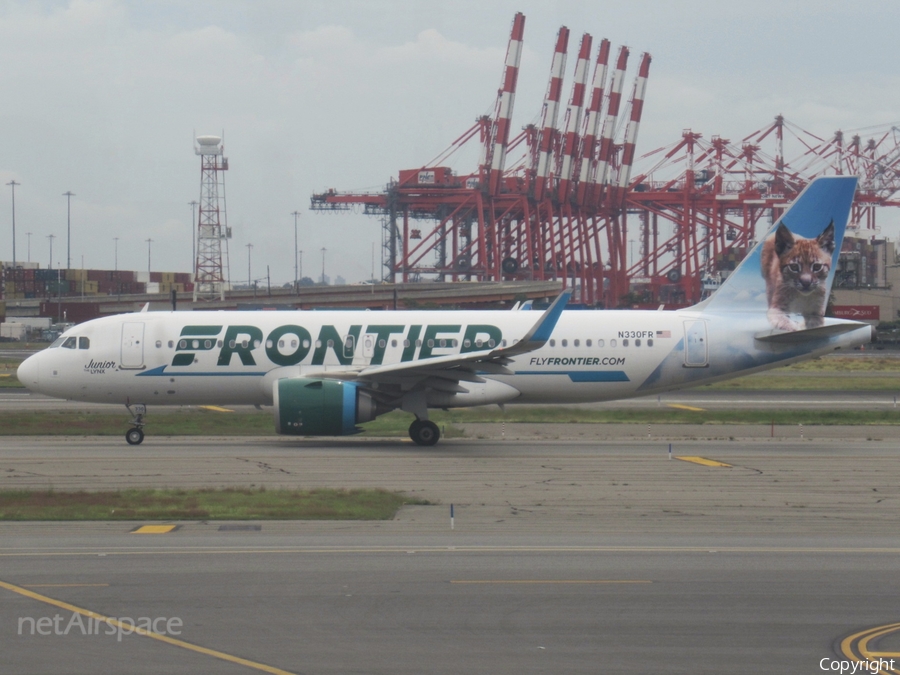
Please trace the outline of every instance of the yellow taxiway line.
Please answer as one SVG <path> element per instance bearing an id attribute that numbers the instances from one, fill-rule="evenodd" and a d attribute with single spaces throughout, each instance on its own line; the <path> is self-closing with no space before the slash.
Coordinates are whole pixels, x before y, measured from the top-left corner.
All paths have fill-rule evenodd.
<path id="1" fill-rule="evenodd" d="M 690 406 L 682 404 L 673 404 L 669 403 L 671 404 L 667 404 L 668 407 L 677 409 L 697 412 L 701 412 L 705 411 L 705 409 L 697 407 Z"/>
<path id="2" fill-rule="evenodd" d="M 46 596 L 30 591 L 23 587 L 0 581 L 0 587 L 13 593 L 81 615 L 135 634 L 198 653 L 274 675 L 296 675 L 288 671 L 197 645 L 166 635 L 149 631 L 104 615 Z"/>
<path id="3" fill-rule="evenodd" d="M 165 534 L 173 531 L 179 526 L 175 525 L 144 525 L 131 531 L 132 534 Z"/>
<path id="4" fill-rule="evenodd" d="M 218 412 L 234 412 L 234 410 L 229 409 L 222 407 L 211 405 L 202 405 L 197 408 Z"/>
<path id="5" fill-rule="evenodd" d="M 732 465 L 714 460 L 711 460 L 703 457 L 695 456 L 676 456 L 676 459 L 705 466 L 727 468 L 733 468 Z"/>
<path id="6" fill-rule="evenodd" d="M 900 673 L 900 652 L 877 652 L 869 649 L 869 642 L 893 633 L 900 632 L 900 623 L 895 623 L 874 627 L 857 633 L 847 637 L 841 643 L 841 652 L 850 659 L 858 663 L 867 662 L 865 668 L 867 672 L 883 674 Z M 888 663 L 889 668 L 881 668 L 882 662 Z"/>

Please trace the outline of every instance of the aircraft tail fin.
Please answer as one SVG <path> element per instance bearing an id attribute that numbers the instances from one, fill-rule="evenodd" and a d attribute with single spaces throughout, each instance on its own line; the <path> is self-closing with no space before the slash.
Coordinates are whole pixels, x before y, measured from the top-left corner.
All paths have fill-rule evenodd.
<path id="1" fill-rule="evenodd" d="M 696 306 L 704 311 L 765 313 L 775 331 L 793 331 L 814 328 L 822 325 L 827 299 L 831 289 L 856 187 L 857 179 L 851 176 L 819 177 L 810 182 L 789 208 L 711 297 Z"/>

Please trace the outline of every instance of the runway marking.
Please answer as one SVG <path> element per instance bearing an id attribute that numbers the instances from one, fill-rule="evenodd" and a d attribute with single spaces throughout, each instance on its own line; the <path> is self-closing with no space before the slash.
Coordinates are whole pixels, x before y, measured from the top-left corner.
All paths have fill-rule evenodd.
<path id="1" fill-rule="evenodd" d="M 58 587 L 108 587 L 109 583 L 98 583 L 94 584 L 86 583 L 70 583 L 68 584 L 23 584 L 22 587 L 27 588 L 35 588 Z"/>
<path id="2" fill-rule="evenodd" d="M 671 408 L 679 409 L 683 410 L 699 412 L 705 411 L 705 409 L 703 408 L 696 407 L 683 404 L 678 404 L 670 403 L 666 405 Z"/>
<path id="3" fill-rule="evenodd" d="M 222 407 L 210 405 L 202 405 L 197 408 L 218 412 L 234 412 L 234 410 Z"/>
<path id="4" fill-rule="evenodd" d="M 889 665 L 894 666 L 893 661 L 900 660 L 900 652 L 886 652 L 874 651 L 869 648 L 870 641 L 877 640 L 889 634 L 900 632 L 900 623 L 894 623 L 870 628 L 847 637 L 841 642 L 841 651 L 843 655 L 855 662 L 875 662 L 885 658 L 892 661 Z M 886 673 L 900 673 L 900 664 L 898 667 L 875 670 L 867 669 L 869 672 Z M 881 662 L 876 665 L 881 667 Z"/>
<path id="5" fill-rule="evenodd" d="M 654 582 L 647 580 L 539 580 L 450 580 L 450 584 L 475 585 L 483 584 L 512 585 L 522 584 L 527 585 L 561 584 L 584 585 L 627 584 L 650 584 Z"/>
<path id="6" fill-rule="evenodd" d="M 732 465 L 725 463 L 697 456 L 676 456 L 676 459 L 701 465 L 712 467 L 733 468 Z"/>
<path id="7" fill-rule="evenodd" d="M 143 525 L 131 531 L 132 534 L 162 534 L 169 533 L 175 530 L 180 526 L 177 525 Z"/>
<path id="8" fill-rule="evenodd" d="M 146 637 L 178 647 L 274 675 L 296 675 L 295 673 L 197 645 L 169 636 L 139 628 L 110 617 L 46 596 L 30 591 L 23 587 L 0 581 L 0 587 L 19 595 L 103 622 L 143 637 Z"/>

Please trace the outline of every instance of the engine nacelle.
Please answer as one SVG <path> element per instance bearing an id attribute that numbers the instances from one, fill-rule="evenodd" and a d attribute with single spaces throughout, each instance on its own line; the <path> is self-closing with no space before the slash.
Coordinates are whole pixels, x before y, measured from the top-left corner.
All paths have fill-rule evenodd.
<path id="1" fill-rule="evenodd" d="M 302 378 L 289 378 L 276 381 L 273 386 L 273 398 L 276 430 L 278 434 L 337 436 L 354 434 L 360 431 L 355 424 L 371 421 L 382 412 L 370 395 L 362 391 L 355 383 L 333 380 Z"/>

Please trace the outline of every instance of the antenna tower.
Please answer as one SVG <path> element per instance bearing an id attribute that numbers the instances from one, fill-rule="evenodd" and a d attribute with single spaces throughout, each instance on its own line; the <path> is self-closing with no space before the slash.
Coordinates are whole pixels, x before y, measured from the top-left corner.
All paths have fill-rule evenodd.
<path id="1" fill-rule="evenodd" d="M 201 157 L 201 175 L 200 198 L 198 214 L 197 251 L 195 266 L 194 300 L 223 300 L 229 277 L 228 254 L 228 241 L 231 237 L 231 228 L 227 227 L 224 185 L 224 173 L 228 168 L 228 160 L 223 155 L 222 138 L 217 136 L 201 136 L 196 138 L 195 153 Z"/>

